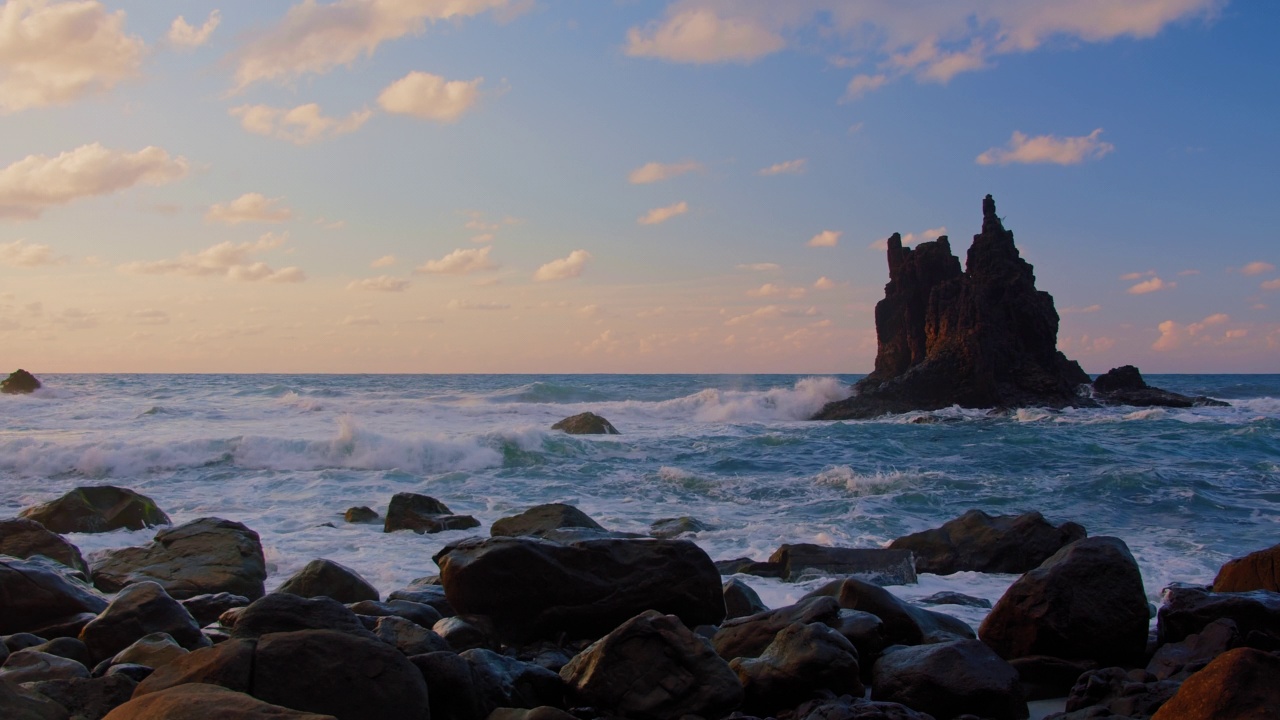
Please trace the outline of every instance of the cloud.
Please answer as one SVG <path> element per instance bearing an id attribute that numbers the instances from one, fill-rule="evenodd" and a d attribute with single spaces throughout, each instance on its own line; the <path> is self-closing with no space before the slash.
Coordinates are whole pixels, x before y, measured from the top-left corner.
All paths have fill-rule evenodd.
<path id="1" fill-rule="evenodd" d="M 1133 281 L 1148 277 L 1152 277 L 1156 275 L 1155 270 L 1147 270 L 1149 271 L 1133 272 L 1122 275 L 1120 279 L 1124 281 Z"/>
<path id="2" fill-rule="evenodd" d="M 835 247 L 843 233 L 839 231 L 824 230 L 811 238 L 806 244 L 809 247 Z"/>
<path id="3" fill-rule="evenodd" d="M 1188 342 L 1202 342 L 1212 339 L 1204 333 L 1210 328 L 1224 324 L 1230 321 L 1229 315 L 1218 313 L 1209 316 L 1198 322 L 1189 324 L 1184 326 L 1171 320 L 1162 322 L 1158 326 L 1161 336 L 1153 343 L 1152 348 L 1158 351 L 1166 351 L 1178 348 Z M 1238 333 L 1235 337 L 1241 337 Z"/>
<path id="4" fill-rule="evenodd" d="M 807 160 L 806 157 L 778 163 L 759 170 L 756 174 L 762 176 L 773 176 L 783 174 L 800 174 L 806 171 Z"/>
<path id="5" fill-rule="evenodd" d="M 850 102 L 858 99 L 867 93 L 882 87 L 890 81 L 889 77 L 882 73 L 877 74 L 860 74 L 853 77 L 848 84 L 842 102 Z"/>
<path id="6" fill-rule="evenodd" d="M 357 131 L 372 115 L 372 111 L 365 109 L 354 112 L 344 119 L 323 116 L 321 107 L 314 102 L 289 109 L 271 107 L 266 105 L 242 105 L 230 109 L 229 114 L 240 119 L 242 128 L 251 133 L 285 140 L 298 145 L 303 145 Z"/>
<path id="7" fill-rule="evenodd" d="M 1076 165 L 1090 159 L 1100 159 L 1115 149 L 1114 145 L 1100 140 L 1101 127 L 1086 136 L 1060 138 L 1052 135 L 1030 137 L 1015 130 L 1007 147 L 988 149 L 976 158 L 976 162 L 982 165 L 1036 164 Z"/>
<path id="8" fill-rule="evenodd" d="M 1136 284 L 1130 287 L 1127 291 L 1129 294 L 1138 295 L 1146 294 L 1162 290 L 1172 289 L 1177 286 L 1177 282 L 1166 282 L 1157 276 L 1150 279 Z"/>
<path id="9" fill-rule="evenodd" d="M 9 243 L 0 244 L 0 265 L 15 267 L 35 267 L 61 264 L 65 260 L 54 256 L 52 249 L 46 245 L 28 243 L 24 240 L 20 239 Z"/>
<path id="10" fill-rule="evenodd" d="M 626 54 L 633 57 L 651 57 L 681 63 L 718 63 L 727 62 L 748 63 L 782 49 L 786 41 L 778 34 L 749 17 L 725 18 L 710 9 L 695 8 L 690 10 L 672 13 L 661 23 L 651 23 L 645 28 L 631 28 L 627 34 Z"/>
<path id="11" fill-rule="evenodd" d="M 571 252 L 567 257 L 554 260 L 543 265 L 533 275 L 535 281 L 552 281 L 568 279 L 580 276 L 584 269 L 587 261 L 591 256 L 590 252 L 579 249 Z"/>
<path id="12" fill-rule="evenodd" d="M 1261 283 L 1260 287 L 1265 290 L 1280 290 L 1280 278 L 1275 279 Z"/>
<path id="13" fill-rule="evenodd" d="M 110 194 L 140 184 L 159 185 L 176 180 L 186 175 L 190 166 L 184 157 L 173 158 L 161 148 L 150 146 L 133 153 L 108 149 L 94 142 L 51 158 L 43 155 L 31 155 L 0 170 L 0 218 L 34 219 L 51 206 L 63 205 L 80 198 Z"/>
<path id="14" fill-rule="evenodd" d="M 630 184 L 648 184 L 669 179 L 692 172 L 701 170 L 703 166 L 699 163 L 694 161 L 684 161 L 676 163 L 666 164 L 656 162 L 650 162 L 632 171 L 628 177 Z"/>
<path id="15" fill-rule="evenodd" d="M 1067 307 L 1060 311 L 1063 315 L 1072 314 L 1086 314 L 1098 312 L 1103 308 L 1098 303 L 1083 307 Z"/>
<path id="16" fill-rule="evenodd" d="M 444 20 L 460 20 L 492 11 L 502 16 L 512 16 L 529 5 L 521 0 L 339 0 L 319 4 L 314 0 L 303 0 L 290 8 L 281 21 L 259 34 L 236 53 L 235 88 L 242 89 L 256 82 L 271 80 L 287 80 L 307 74 L 322 74 L 342 65 L 349 65 L 362 56 L 371 57 L 381 43 L 424 31 L 427 23 Z"/>
<path id="17" fill-rule="evenodd" d="M 370 264 L 370 268 L 380 268 L 389 267 L 397 263 L 397 258 L 393 255 L 386 255 L 374 260 Z"/>
<path id="18" fill-rule="evenodd" d="M 169 324 L 170 320 L 170 316 L 166 311 L 154 309 L 145 309 L 131 312 L 129 316 L 138 324 L 149 325 L 162 325 Z"/>
<path id="19" fill-rule="evenodd" d="M 204 45 L 218 26 L 221 19 L 219 10 L 215 9 L 209 15 L 207 19 L 201 27 L 196 28 L 186 22 L 185 18 L 180 15 L 172 22 L 167 37 L 169 44 L 178 48 L 191 49 Z"/>
<path id="20" fill-rule="evenodd" d="M 740 264 L 736 266 L 737 269 L 758 272 L 763 272 L 776 271 L 781 269 L 780 265 L 776 263 L 755 263 L 751 264 Z"/>
<path id="21" fill-rule="evenodd" d="M 837 287 L 837 283 L 825 276 L 823 276 L 814 282 L 813 287 L 818 290 L 829 290 Z"/>
<path id="22" fill-rule="evenodd" d="M 770 283 L 766 283 L 760 287 L 746 292 L 747 295 L 753 297 L 770 297 L 784 295 L 791 299 L 800 299 L 807 293 L 806 288 L 788 288 Z"/>
<path id="23" fill-rule="evenodd" d="M 643 216 L 637 219 L 637 224 L 648 225 L 653 225 L 662 223 L 674 217 L 687 213 L 688 209 L 687 202 L 682 201 L 669 206 L 651 209 Z"/>
<path id="24" fill-rule="evenodd" d="M 421 273 L 463 275 L 496 269 L 498 265 L 491 261 L 489 257 L 492 246 L 480 248 L 466 249 L 457 249 L 438 260 L 431 260 L 414 270 Z"/>
<path id="25" fill-rule="evenodd" d="M 1255 261 L 1247 264 L 1240 269 L 1241 274 L 1247 276 L 1253 276 L 1268 273 L 1275 270 L 1276 266 L 1271 263 L 1260 261 Z"/>
<path id="26" fill-rule="evenodd" d="M 408 280 L 386 275 L 353 281 L 347 285 L 347 290 L 358 290 L 382 292 L 400 292 L 404 290 L 412 283 Z"/>
<path id="27" fill-rule="evenodd" d="M 469 81 L 447 81 L 443 77 L 423 72 L 411 72 L 384 89 L 378 97 L 377 102 L 384 111 L 395 114 L 406 114 L 417 118 L 447 123 L 453 123 L 478 102 L 480 96 L 478 87 L 483 81 L 482 76 Z"/>
<path id="28" fill-rule="evenodd" d="M 732 326 L 754 321 L 789 317 L 812 317 L 822 315 L 815 306 L 806 309 L 786 308 L 776 305 L 769 305 L 757 309 L 753 312 L 731 318 L 725 322 L 725 326 Z"/>
<path id="29" fill-rule="evenodd" d="M 246 222 L 265 223 L 279 223 L 292 219 L 293 213 L 289 208 L 277 206 L 282 198 L 267 198 L 259 193 L 247 193 L 226 204 L 216 204 L 210 207 L 205 216 L 206 221 L 235 225 Z"/>
<path id="30" fill-rule="evenodd" d="M 446 307 L 451 310 L 475 310 L 488 311 L 505 310 L 511 307 L 509 304 L 496 302 L 481 302 L 460 300 L 454 299 L 449 302 Z"/>
<path id="31" fill-rule="evenodd" d="M 121 271 L 134 274 L 169 275 L 204 277 L 223 277 L 234 281 L 251 282 L 295 283 L 305 281 L 307 275 L 299 268 L 291 266 L 277 270 L 260 261 L 253 260 L 254 256 L 278 248 L 288 240 L 288 234 L 263 234 L 256 242 L 235 243 L 228 241 L 217 244 L 193 254 L 185 253 L 176 258 L 149 262 L 135 262 L 119 266 Z"/>
<path id="32" fill-rule="evenodd" d="M 0 9 L 0 113 L 11 113 L 29 109 L 68 104 L 94 91 L 105 91 L 137 73 L 145 51 L 145 43 L 139 38 L 127 35 L 124 30 L 125 15 L 123 11 L 110 12 L 96 0 L 64 2 L 44 0 L 8 0 Z"/>

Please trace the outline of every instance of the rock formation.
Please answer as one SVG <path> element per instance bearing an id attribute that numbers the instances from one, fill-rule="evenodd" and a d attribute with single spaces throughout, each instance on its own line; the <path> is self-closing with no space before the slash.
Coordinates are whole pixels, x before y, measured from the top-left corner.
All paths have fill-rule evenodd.
<path id="1" fill-rule="evenodd" d="M 33 392 L 42 386 L 41 382 L 29 372 L 23 369 L 19 369 L 0 382 L 0 393 L 11 394 L 27 394 Z"/>
<path id="2" fill-rule="evenodd" d="M 1111 370 L 1095 379 L 1092 385 L 1095 399 L 1107 405 L 1127 405 L 1145 407 L 1161 407 L 1184 408 L 1203 406 L 1227 407 L 1228 403 L 1203 396 L 1186 396 L 1147 385 L 1138 369 L 1130 364 Z"/>

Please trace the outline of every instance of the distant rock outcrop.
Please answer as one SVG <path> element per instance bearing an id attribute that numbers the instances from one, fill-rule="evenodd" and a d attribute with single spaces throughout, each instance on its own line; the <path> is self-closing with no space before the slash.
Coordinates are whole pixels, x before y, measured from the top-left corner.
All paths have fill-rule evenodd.
<path id="1" fill-rule="evenodd" d="M 26 370 L 19 369 L 0 382 L 0 393 L 11 394 L 28 394 L 42 387 L 41 382 L 34 376 Z"/>
<path id="2" fill-rule="evenodd" d="M 1111 370 L 1097 378 L 1092 384 L 1095 398 L 1106 404 L 1128 405 L 1142 407 L 1163 407 L 1184 408 L 1204 406 L 1213 406 L 1226 407 L 1228 403 L 1203 396 L 1187 396 L 1147 385 L 1138 369 L 1130 364 Z"/>
<path id="3" fill-rule="evenodd" d="M 620 434 L 618 430 L 605 418 L 590 412 L 584 412 L 564 419 L 552 425 L 552 430 L 560 430 L 568 434 Z"/>

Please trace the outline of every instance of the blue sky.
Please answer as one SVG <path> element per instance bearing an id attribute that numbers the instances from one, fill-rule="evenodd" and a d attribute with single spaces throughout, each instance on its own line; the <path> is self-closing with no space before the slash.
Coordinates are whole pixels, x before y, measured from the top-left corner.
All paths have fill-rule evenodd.
<path id="1" fill-rule="evenodd" d="M 873 309 L 888 275 L 879 242 L 896 230 L 918 242 L 945 232 L 961 254 L 980 225 L 980 199 L 989 192 L 1062 316 L 1060 346 L 1092 373 L 1130 362 L 1149 372 L 1277 372 L 1280 346 L 1280 263 L 1271 211 L 1279 177 L 1277 7 L 1224 0 L 969 0 L 905 3 L 882 0 L 617 0 L 354 0 L 260 3 L 7 0 L 0 13 L 0 364 L 46 371 L 372 372 L 867 372 L 875 356 Z"/>

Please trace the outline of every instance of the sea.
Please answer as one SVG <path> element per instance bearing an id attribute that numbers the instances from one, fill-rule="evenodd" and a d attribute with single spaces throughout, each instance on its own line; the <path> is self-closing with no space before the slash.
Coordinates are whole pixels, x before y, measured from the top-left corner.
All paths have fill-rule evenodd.
<path id="1" fill-rule="evenodd" d="M 654 520 L 691 515 L 709 529 L 686 536 L 715 559 L 766 559 L 783 542 L 877 548 L 900 536 L 938 526 L 974 507 L 995 515 L 1038 511 L 1055 524 L 1074 520 L 1094 535 L 1118 536 L 1132 549 L 1152 603 L 1171 582 L 1210 583 L 1223 561 L 1280 542 L 1280 375 L 1151 375 L 1147 382 L 1172 391 L 1226 400 L 1231 407 L 983 411 L 954 408 L 865 421 L 817 422 L 806 420 L 827 402 L 847 397 L 858 375 L 157 375 L 55 374 L 42 376 L 45 387 L 30 396 L 0 396 L 0 518 L 83 485 L 113 484 L 153 497 L 177 524 L 209 515 L 242 522 L 261 535 L 272 589 L 313 558 L 328 558 L 355 569 L 384 594 L 439 571 L 431 557 L 446 543 L 487 531 L 491 522 L 543 502 L 573 503 L 610 530 L 646 533 Z M 342 521 L 346 508 L 366 505 L 381 513 L 395 492 L 425 493 L 482 522 L 480 529 L 425 535 Z M 966 572 L 888 588 L 912 602 L 946 589 L 995 602 L 1017 576 Z M 620 430 L 619 436 L 570 436 L 550 428 L 557 420 L 588 410 L 604 416 Z M 85 553 L 150 542 L 154 529 L 68 536 Z M 793 602 L 815 585 L 743 576 L 772 608 Z M 978 625 L 986 609 L 948 605 L 935 608 Z"/>

